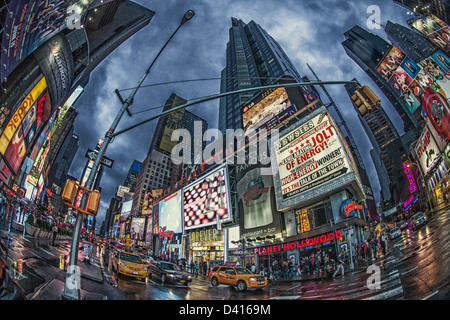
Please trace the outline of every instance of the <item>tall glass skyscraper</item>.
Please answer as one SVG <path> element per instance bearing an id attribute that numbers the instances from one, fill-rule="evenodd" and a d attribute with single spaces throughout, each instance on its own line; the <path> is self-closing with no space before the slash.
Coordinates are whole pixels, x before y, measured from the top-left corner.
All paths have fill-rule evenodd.
<path id="1" fill-rule="evenodd" d="M 226 50 L 226 65 L 221 74 L 221 93 L 239 90 L 242 89 L 267 85 L 276 81 L 285 76 L 290 76 L 297 81 L 301 82 L 301 77 L 286 54 L 277 42 L 259 25 L 251 20 L 247 25 L 241 19 L 231 18 L 232 22 L 232 26 L 229 30 L 229 39 Z M 225 97 L 220 99 L 219 118 L 219 130 L 224 134 L 226 129 L 235 129 L 242 128 L 241 106 L 252 97 L 256 93 L 245 93 Z"/>
<path id="2" fill-rule="evenodd" d="M 425 36 L 418 32 L 410 29 L 400 24 L 388 21 L 385 27 L 385 31 L 388 39 L 391 43 L 399 48 L 403 52 L 411 59 L 415 62 L 419 62 L 435 53 L 439 48 Z"/>
<path id="3" fill-rule="evenodd" d="M 420 111 L 413 115 L 408 110 L 401 98 L 383 78 L 377 71 L 378 66 L 391 49 L 392 45 L 380 37 L 367 31 L 357 25 L 344 33 L 346 40 L 342 44 L 348 56 L 354 60 L 367 74 L 376 84 L 382 90 L 384 94 L 389 100 L 403 121 L 405 133 L 411 130 L 419 131 L 421 128 L 420 120 L 421 116 Z"/>

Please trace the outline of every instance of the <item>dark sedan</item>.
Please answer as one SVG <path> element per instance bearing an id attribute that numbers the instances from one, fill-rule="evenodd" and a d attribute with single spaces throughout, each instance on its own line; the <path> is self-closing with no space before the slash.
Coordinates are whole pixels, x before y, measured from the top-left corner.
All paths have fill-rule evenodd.
<path id="1" fill-rule="evenodd" d="M 181 271 L 176 264 L 170 262 L 160 261 L 152 261 L 149 265 L 148 271 L 150 280 L 153 274 L 155 277 L 160 278 L 162 283 L 170 283 L 188 285 L 192 280 L 191 276 Z"/>

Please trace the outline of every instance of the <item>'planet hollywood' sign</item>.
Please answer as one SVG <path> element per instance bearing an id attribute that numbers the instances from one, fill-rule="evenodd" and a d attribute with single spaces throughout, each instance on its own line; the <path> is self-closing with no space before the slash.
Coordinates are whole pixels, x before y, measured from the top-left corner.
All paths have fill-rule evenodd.
<path id="1" fill-rule="evenodd" d="M 311 246 L 317 244 L 319 244 L 331 241 L 342 236 L 342 232 L 338 230 L 337 231 L 322 235 L 304 239 L 287 243 L 282 244 L 278 244 L 266 247 L 254 248 L 254 254 L 260 254 L 275 253 L 285 251 L 298 249 Z"/>

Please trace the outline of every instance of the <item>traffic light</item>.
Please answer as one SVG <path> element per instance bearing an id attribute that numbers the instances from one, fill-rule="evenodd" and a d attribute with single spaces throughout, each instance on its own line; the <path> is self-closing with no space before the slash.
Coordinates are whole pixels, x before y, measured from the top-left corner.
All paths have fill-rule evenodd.
<path id="1" fill-rule="evenodd" d="M 100 200 L 100 193 L 96 190 L 95 190 L 90 193 L 86 210 L 87 212 L 92 214 L 95 215 L 97 214 L 99 202 Z"/>
<path id="2" fill-rule="evenodd" d="M 377 108 L 381 106 L 381 101 L 375 93 L 367 86 L 362 86 L 363 90 L 366 95 L 372 103 L 373 105 L 373 109 Z"/>
<path id="3" fill-rule="evenodd" d="M 63 192 L 61 196 L 64 201 L 69 203 L 72 204 L 73 204 L 76 196 L 77 190 L 77 184 L 75 181 L 68 179 L 64 188 Z"/>
<path id="4" fill-rule="evenodd" d="M 373 92 L 367 85 L 362 87 L 358 87 L 355 91 L 353 97 L 352 95 L 352 100 L 358 108 L 359 113 L 363 116 L 367 113 L 373 112 L 372 110 L 377 108 L 381 105 L 381 101 Z"/>

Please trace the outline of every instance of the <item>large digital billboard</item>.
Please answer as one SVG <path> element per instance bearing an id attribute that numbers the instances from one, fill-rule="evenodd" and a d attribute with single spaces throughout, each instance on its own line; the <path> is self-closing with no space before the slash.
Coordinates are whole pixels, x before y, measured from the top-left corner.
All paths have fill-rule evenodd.
<path id="1" fill-rule="evenodd" d="M 291 208 L 295 205 L 332 191 L 358 179 L 353 172 L 353 165 L 349 161 L 346 150 L 334 123 L 325 108 L 320 109 L 280 133 L 279 138 L 272 140 L 272 168 L 274 172 L 274 182 L 277 195 L 277 204 L 279 210 Z M 341 183 L 329 183 L 338 179 Z"/>
<path id="2" fill-rule="evenodd" d="M 163 189 L 155 189 L 153 190 L 149 190 L 145 191 L 144 200 L 143 202 L 141 214 L 144 216 L 152 216 L 153 202 L 163 193 Z"/>
<path id="3" fill-rule="evenodd" d="M 428 174 L 440 158 L 440 151 L 438 145 L 433 137 L 432 132 L 429 128 L 427 123 L 424 128 L 424 129 L 414 148 L 415 156 L 422 169 L 424 176 Z"/>
<path id="4" fill-rule="evenodd" d="M 313 89 L 306 86 L 294 88 L 273 88 L 266 90 L 254 98 L 247 104 L 241 108 L 242 118 L 243 131 L 264 129 L 268 131 L 287 121 L 296 114 L 310 107 L 319 100 L 317 95 Z M 294 78 L 285 79 L 276 82 L 279 84 L 295 82 Z"/>
<path id="5" fill-rule="evenodd" d="M 159 228 L 158 232 L 171 231 L 175 234 L 182 233 L 183 229 L 182 220 L 182 211 L 181 194 L 181 190 L 167 197 L 159 202 L 159 220 L 158 222 Z"/>
<path id="6" fill-rule="evenodd" d="M 411 26 L 426 36 L 437 46 L 447 53 L 450 53 L 450 29 L 448 25 L 434 15 L 429 16 L 420 18 L 410 23 Z"/>
<path id="7" fill-rule="evenodd" d="M 145 222 L 146 218 L 144 217 L 133 217 L 131 223 L 130 234 L 130 238 L 132 239 L 139 240 L 143 241 L 144 239 Z"/>
<path id="8" fill-rule="evenodd" d="M 244 164 L 236 164 L 235 168 L 239 210 L 240 214 L 240 232 L 242 237 L 247 238 L 263 237 L 275 235 L 281 233 L 280 218 L 280 214 L 276 207 L 275 193 L 272 174 L 270 167 L 270 155 L 266 153 L 253 154 L 257 152 L 252 150 L 247 146 L 245 154 L 246 156 Z M 266 143 L 267 141 L 262 140 L 258 143 Z M 250 159 L 257 159 L 260 161 L 253 161 Z"/>
<path id="9" fill-rule="evenodd" d="M 1 137 L 0 138 L 0 149 L 2 153 L 5 145 L 7 146 L 3 154 L 10 165 L 12 170 L 17 173 L 24 158 L 34 139 L 36 134 L 41 128 L 45 119 L 43 119 L 42 112 L 50 102 L 49 96 L 46 87 L 45 79 L 43 77 L 36 86 L 31 90 L 26 99 L 22 102 L 5 128 Z"/>
<path id="10" fill-rule="evenodd" d="M 193 183 L 183 189 L 184 199 L 184 228 L 185 230 L 214 225 L 217 223 L 217 215 L 223 221 L 227 221 L 231 219 L 231 213 L 229 203 L 229 199 L 228 178 L 226 166 L 221 166 L 220 168 L 209 174 L 199 178 Z"/>
<path id="11" fill-rule="evenodd" d="M 394 46 L 383 61 L 378 65 L 377 71 L 403 100 L 408 110 L 412 115 L 417 109 L 421 110 L 423 118 L 431 123 L 435 130 L 437 131 L 444 141 L 448 142 L 450 138 L 450 109 L 448 103 L 448 99 L 450 96 L 450 58 L 442 51 L 438 51 L 426 58 L 416 64 L 409 58 L 402 53 L 399 49 Z"/>
<path id="12" fill-rule="evenodd" d="M 73 0 L 48 0 L 44 1 L 38 0 L 17 0 L 8 2 L 8 13 L 4 23 L 1 42 L 2 49 L 0 53 L 0 59 L 2 68 L 0 68 L 0 82 L 3 82 L 6 77 L 31 53 L 42 44 L 56 34 L 69 25 L 75 25 L 80 22 L 81 16 L 92 1 L 90 0 L 83 1 Z"/>

